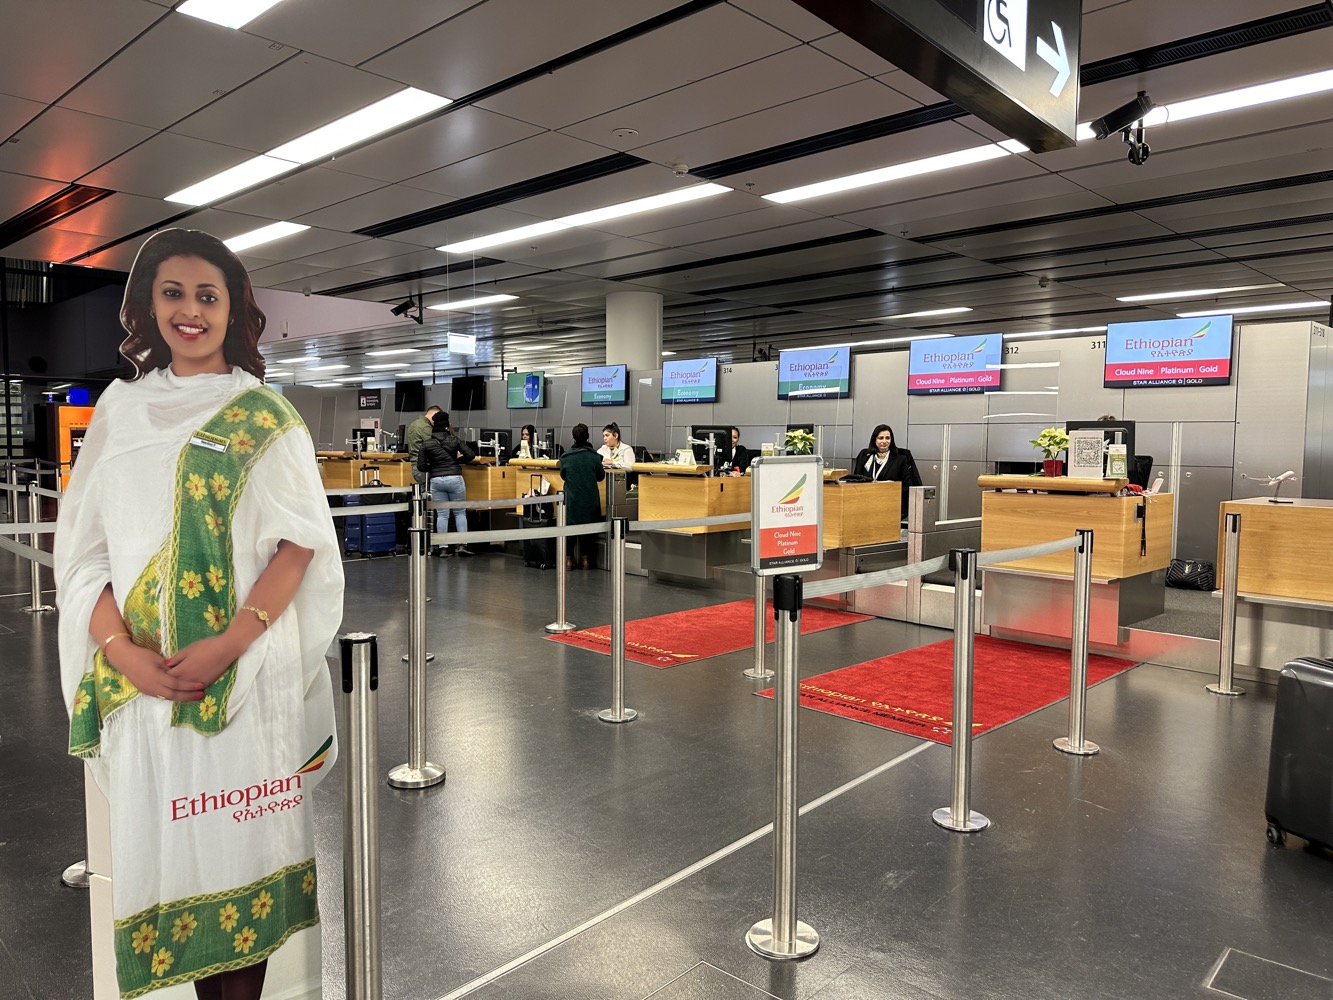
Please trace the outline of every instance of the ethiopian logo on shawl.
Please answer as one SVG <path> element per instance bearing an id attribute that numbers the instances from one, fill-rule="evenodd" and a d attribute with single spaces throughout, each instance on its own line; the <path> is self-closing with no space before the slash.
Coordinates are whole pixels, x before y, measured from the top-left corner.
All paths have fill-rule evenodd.
<path id="1" fill-rule="evenodd" d="M 284 397 L 265 387 L 254 387 L 235 396 L 194 433 L 179 454 L 176 466 L 174 512 L 170 534 L 140 574 L 124 602 L 123 617 L 136 644 L 170 655 L 196 641 L 223 633 L 238 605 L 233 583 L 232 517 L 252 467 L 274 441 L 301 421 Z M 68 751 L 83 759 L 99 755 L 101 728 L 113 712 L 140 694 L 129 679 L 114 668 L 99 649 L 75 694 Z M 172 725 L 191 727 L 203 734 L 219 733 L 227 724 L 227 704 L 235 682 L 235 662 L 205 692 L 201 701 L 173 704 Z"/>

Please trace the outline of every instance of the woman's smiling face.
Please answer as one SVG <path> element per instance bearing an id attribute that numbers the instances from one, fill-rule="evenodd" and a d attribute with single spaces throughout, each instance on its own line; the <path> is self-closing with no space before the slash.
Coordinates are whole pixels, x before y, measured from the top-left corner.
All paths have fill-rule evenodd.
<path id="1" fill-rule="evenodd" d="M 191 375 L 209 372 L 225 374 L 230 371 L 223 350 L 230 313 L 230 301 L 224 274 L 218 267 L 196 256 L 175 256 L 160 263 L 152 288 L 153 311 L 159 332 L 172 354 L 172 370 L 178 375 Z"/>

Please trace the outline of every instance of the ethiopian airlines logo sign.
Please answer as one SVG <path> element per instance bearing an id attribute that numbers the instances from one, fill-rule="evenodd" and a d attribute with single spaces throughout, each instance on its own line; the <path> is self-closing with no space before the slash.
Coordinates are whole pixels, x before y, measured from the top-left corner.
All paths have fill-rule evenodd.
<path id="1" fill-rule="evenodd" d="M 822 461 L 817 457 L 758 458 L 752 468 L 753 484 L 751 509 L 754 515 L 751 566 L 761 574 L 817 569 L 822 561 L 822 536 L 820 519 L 822 494 Z"/>
<path id="2" fill-rule="evenodd" d="M 803 474 L 787 492 L 772 508 L 773 513 L 782 516 L 800 516 L 800 511 L 802 494 L 809 475 Z"/>
<path id="3" fill-rule="evenodd" d="M 327 762 L 332 749 L 333 739 L 331 734 L 316 752 L 289 777 L 278 776 L 262 779 L 243 787 L 221 788 L 171 799 L 169 803 L 170 819 L 174 822 L 202 816 L 215 812 L 231 810 L 231 819 L 238 823 L 261 819 L 266 816 L 300 807 L 306 799 L 303 793 L 303 776 L 321 770 Z"/>

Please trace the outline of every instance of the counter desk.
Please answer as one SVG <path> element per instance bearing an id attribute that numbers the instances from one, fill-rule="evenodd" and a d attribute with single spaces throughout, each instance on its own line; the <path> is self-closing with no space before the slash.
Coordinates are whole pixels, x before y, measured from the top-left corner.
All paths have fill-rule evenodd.
<path id="1" fill-rule="evenodd" d="M 995 551 L 1070 538 L 1079 529 L 1093 530 L 1092 585 L 1089 631 L 1090 641 L 1107 647 L 1127 642 L 1127 626 L 1164 612 L 1165 570 L 1170 563 L 1174 522 L 1174 497 L 1170 494 L 1118 496 L 1122 481 L 1050 479 L 1013 476 L 981 476 L 977 483 L 984 488 L 981 507 L 981 552 Z M 1073 550 L 983 567 L 983 621 L 996 635 L 1034 635 L 1069 639 L 1072 627 L 1072 582 L 1074 555 Z"/>
<path id="2" fill-rule="evenodd" d="M 375 479 L 385 486 L 411 487 L 414 483 L 406 454 L 366 452 L 358 456 L 346 451 L 317 451 L 316 455 L 325 489 L 357 488 L 366 484 L 366 480 Z"/>
<path id="3" fill-rule="evenodd" d="M 559 469 L 559 461 L 554 459 L 510 459 L 506 468 L 517 471 L 513 474 L 516 491 L 512 496 L 521 497 L 531 489 L 534 475 L 541 475 L 550 485 L 550 493 L 562 492 L 564 488 L 564 481 Z M 605 511 L 606 485 L 604 480 L 598 483 L 599 499 Z"/>
<path id="4" fill-rule="evenodd" d="M 1238 595 L 1235 635 L 1235 666 L 1270 671 L 1279 670 L 1286 661 L 1299 656 L 1333 656 L 1333 590 L 1328 581 L 1328 567 L 1333 561 L 1333 500 L 1296 498 L 1275 503 L 1266 497 L 1222 502 L 1219 512 L 1219 540 L 1217 552 L 1217 587 L 1222 588 L 1225 569 L 1225 514 L 1234 513 L 1240 517 L 1237 587 Z"/>

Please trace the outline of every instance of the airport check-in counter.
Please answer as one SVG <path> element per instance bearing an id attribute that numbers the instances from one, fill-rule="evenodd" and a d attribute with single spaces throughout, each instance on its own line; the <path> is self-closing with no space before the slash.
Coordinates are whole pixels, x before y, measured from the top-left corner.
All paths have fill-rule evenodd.
<path id="1" fill-rule="evenodd" d="M 316 455 L 325 489 L 350 489 L 368 485 L 374 480 L 385 486 L 412 487 L 413 480 L 406 454 L 367 452 L 358 455 L 349 451 L 317 451 Z"/>
<path id="2" fill-rule="evenodd" d="M 634 469 L 638 474 L 638 507 L 640 520 L 669 520 L 750 512 L 751 480 L 747 477 L 709 476 L 709 466 L 666 463 L 636 463 Z M 642 567 L 651 579 L 662 579 L 721 588 L 723 567 L 749 563 L 748 526 L 737 524 L 645 531 L 640 534 Z"/>
<path id="3" fill-rule="evenodd" d="M 1333 500 L 1255 498 L 1223 502 L 1220 506 L 1217 586 L 1222 587 L 1225 558 L 1224 516 L 1234 512 L 1240 519 L 1234 664 L 1238 667 L 1274 671 L 1298 656 L 1333 656 L 1333 588 L 1329 583 L 1329 567 L 1333 562 Z"/>
<path id="4" fill-rule="evenodd" d="M 1170 494 L 1118 496 L 1123 480 L 1084 480 L 1065 477 L 980 476 L 977 484 L 983 488 L 981 551 L 993 551 L 1069 538 L 1080 528 L 1094 531 L 1089 640 L 1106 648 L 1128 642 L 1128 626 L 1164 612 L 1165 571 L 1171 559 L 1175 498 Z M 1069 639 L 1072 625 L 1072 581 L 1074 554 L 1071 549 L 1041 557 L 983 567 L 983 623 L 997 636 Z"/>

